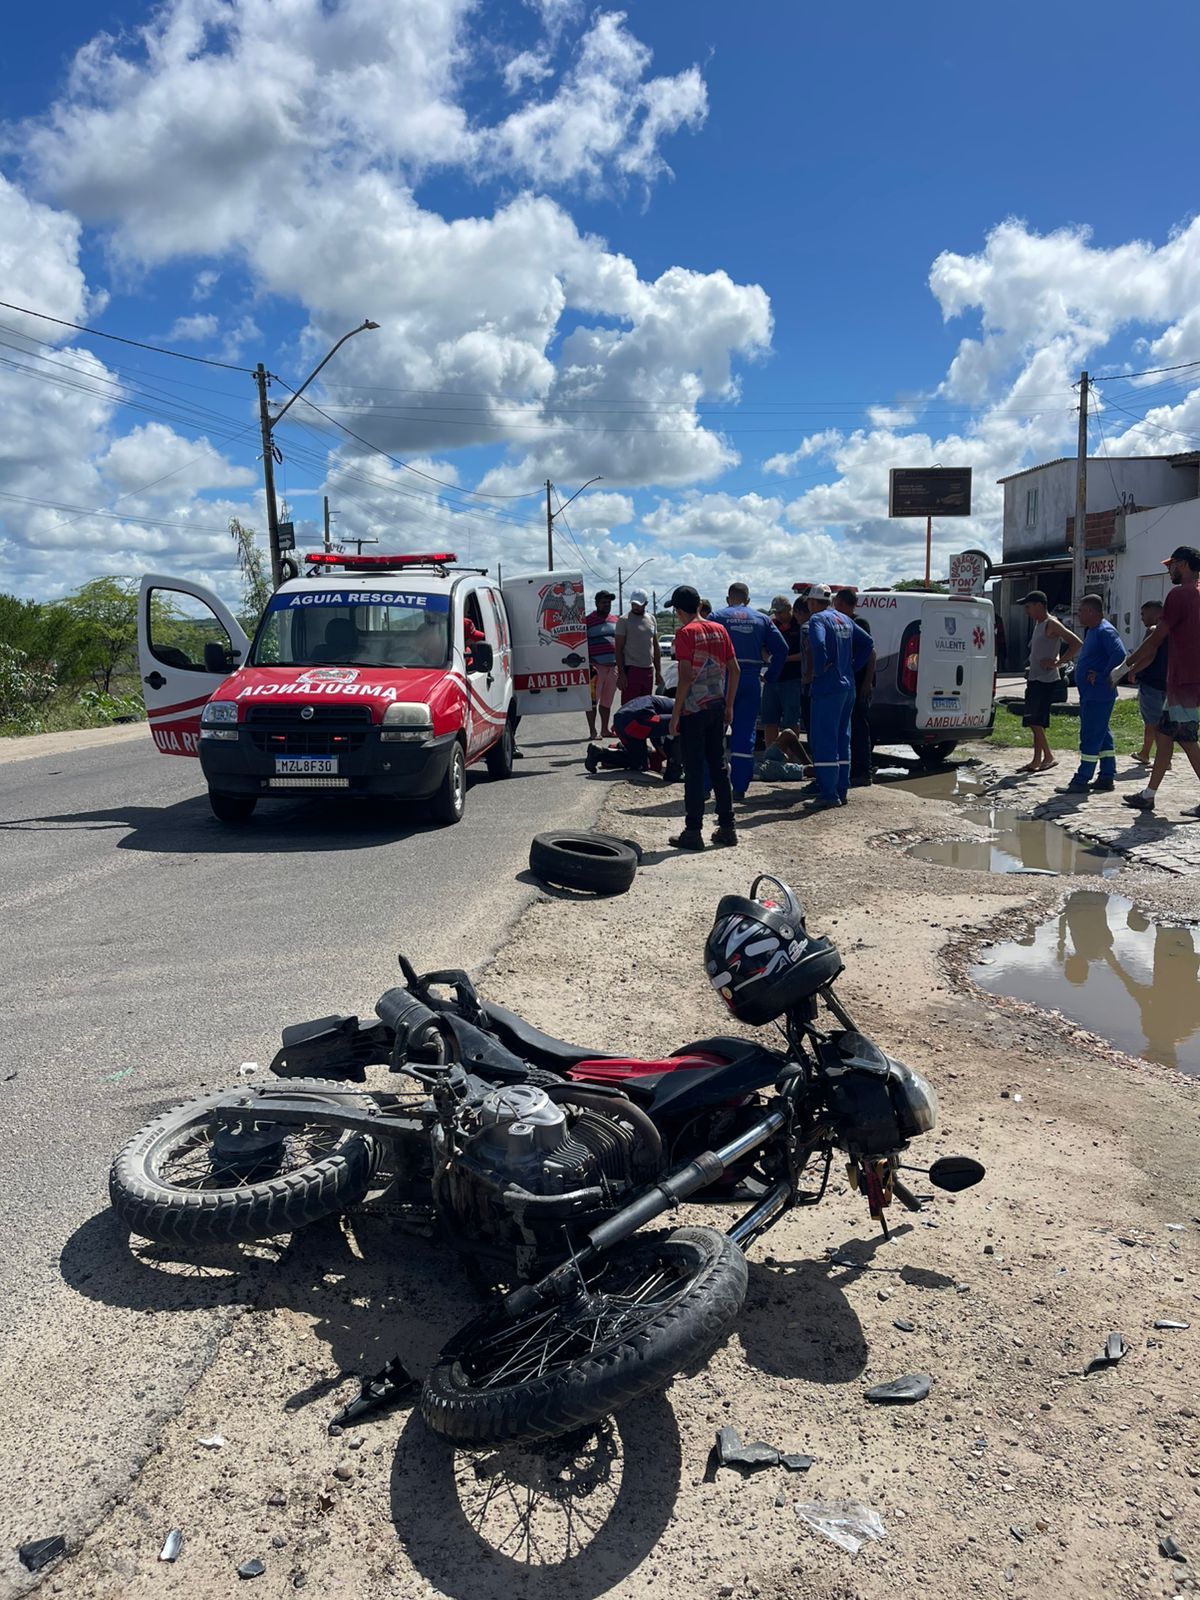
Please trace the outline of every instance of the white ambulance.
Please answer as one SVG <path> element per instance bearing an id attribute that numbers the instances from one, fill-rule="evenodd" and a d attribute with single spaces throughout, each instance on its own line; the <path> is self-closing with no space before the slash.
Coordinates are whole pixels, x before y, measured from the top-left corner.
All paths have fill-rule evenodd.
<path id="1" fill-rule="evenodd" d="M 150 730 L 160 753 L 200 759 L 214 815 L 228 824 L 248 821 L 259 800 L 323 791 L 425 800 L 435 819 L 452 824 L 464 815 L 467 767 L 482 761 L 497 779 L 511 774 L 519 716 L 586 709 L 590 699 L 582 574 L 553 571 L 494 582 L 483 569 L 459 567 L 452 553 L 356 556 L 322 553 L 306 557 L 307 574 L 286 582 L 272 596 L 251 642 L 220 598 L 200 584 L 154 574 L 142 579 L 139 609 L 139 659 Z"/>
<path id="2" fill-rule="evenodd" d="M 996 671 L 994 610 L 990 600 L 917 591 L 857 590 L 857 619 L 871 631 L 876 651 L 876 682 L 870 710 L 871 737 L 876 745 L 909 744 L 924 764 L 937 765 L 961 742 L 988 737 L 994 721 Z M 810 585 L 797 583 L 794 591 L 803 594 Z"/>

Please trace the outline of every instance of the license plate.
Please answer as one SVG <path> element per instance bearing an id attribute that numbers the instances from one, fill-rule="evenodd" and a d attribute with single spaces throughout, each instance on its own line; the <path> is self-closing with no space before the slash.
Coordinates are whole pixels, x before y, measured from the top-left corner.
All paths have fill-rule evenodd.
<path id="1" fill-rule="evenodd" d="M 298 775 L 336 775 L 338 771 L 338 757 L 280 757 L 275 759 L 275 769 L 277 774 Z"/>
<path id="2" fill-rule="evenodd" d="M 958 710 L 961 699 L 957 696 L 943 696 L 933 695 L 932 700 L 932 706 L 934 710 Z"/>

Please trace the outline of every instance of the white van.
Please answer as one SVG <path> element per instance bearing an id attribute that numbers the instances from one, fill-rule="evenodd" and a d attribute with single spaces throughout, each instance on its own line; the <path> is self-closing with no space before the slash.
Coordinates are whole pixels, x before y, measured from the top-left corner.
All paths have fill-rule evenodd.
<path id="1" fill-rule="evenodd" d="M 467 767 L 482 760 L 495 778 L 511 774 L 518 717 L 547 712 L 584 711 L 590 702 L 582 573 L 552 571 L 493 582 L 483 569 L 459 568 L 453 554 L 347 556 L 322 553 L 307 558 L 308 574 L 284 583 L 272 596 L 251 642 L 220 598 L 200 584 L 153 574 L 142 579 L 138 618 L 140 668 L 151 734 L 161 754 L 199 758 L 215 816 L 228 823 L 246 822 L 261 799 L 294 798 L 298 791 L 339 791 L 348 795 L 423 798 L 439 821 L 455 823 L 464 815 Z"/>
<path id="2" fill-rule="evenodd" d="M 988 737 L 993 727 L 995 692 L 995 630 L 993 605 L 987 598 L 934 595 L 920 591 L 863 590 L 857 595 L 857 619 L 870 630 L 876 647 L 876 681 L 870 716 L 873 740 L 877 744 L 910 744 L 923 762 L 933 765 L 945 759 L 959 742 Z"/>

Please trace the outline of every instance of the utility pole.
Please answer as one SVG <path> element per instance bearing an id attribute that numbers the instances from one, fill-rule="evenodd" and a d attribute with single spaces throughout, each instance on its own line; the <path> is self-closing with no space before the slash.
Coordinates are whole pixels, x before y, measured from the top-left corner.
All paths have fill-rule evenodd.
<path id="1" fill-rule="evenodd" d="M 1079 604 L 1086 589 L 1086 524 L 1089 375 L 1086 370 L 1081 372 L 1079 386 L 1080 394 L 1077 457 L 1076 500 L 1072 554 L 1072 585 L 1071 608 L 1073 620 L 1078 624 Z"/>
<path id="2" fill-rule="evenodd" d="M 623 615 L 623 580 L 622 569 L 618 566 L 618 615 Z"/>
<path id="3" fill-rule="evenodd" d="M 273 472 L 275 448 L 272 437 L 272 425 L 267 402 L 267 371 L 260 361 L 255 369 L 255 379 L 258 390 L 264 483 L 267 513 L 268 537 L 273 591 L 281 585 L 281 555 L 278 539 L 278 513 Z"/>
<path id="4" fill-rule="evenodd" d="M 330 524 L 331 520 L 330 516 L 329 499 L 327 495 L 323 497 L 324 551 L 330 554 L 332 547 Z"/>
<path id="5" fill-rule="evenodd" d="M 931 584 L 931 557 L 932 535 L 932 516 L 927 516 L 925 555 L 925 585 L 927 590 Z"/>
<path id="6" fill-rule="evenodd" d="M 546 492 L 547 557 L 549 571 L 554 571 L 553 538 L 553 515 L 551 507 L 551 480 L 547 479 L 545 484 Z"/>

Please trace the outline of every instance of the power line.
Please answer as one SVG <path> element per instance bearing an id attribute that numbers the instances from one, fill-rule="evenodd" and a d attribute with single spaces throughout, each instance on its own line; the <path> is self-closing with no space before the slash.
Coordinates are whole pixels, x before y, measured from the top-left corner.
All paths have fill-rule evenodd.
<path id="1" fill-rule="evenodd" d="M 96 329 L 67 320 L 54 317 L 11 303 L 0 301 L 0 306 L 84 333 L 191 362 L 253 375 L 253 369 L 177 351 Z"/>
<path id="2" fill-rule="evenodd" d="M 109 511 L 99 508 L 84 508 L 35 497 L 0 491 L 0 498 L 60 511 L 78 512 L 82 516 L 91 515 L 100 516 L 123 522 L 130 522 L 165 528 L 180 528 L 192 532 L 206 532 L 227 534 L 228 528 L 168 519 L 159 519 Z"/>
<path id="3" fill-rule="evenodd" d="M 558 509 L 554 515 L 555 522 L 561 521 L 583 565 L 600 581 L 605 581 L 603 577 L 588 560 L 584 554 L 565 516 L 562 501 L 555 486 L 553 490 L 555 498 L 558 502 Z"/>
<path id="4" fill-rule="evenodd" d="M 1132 373 L 1117 373 L 1106 375 L 1102 378 L 1098 378 L 1094 381 L 1110 381 L 1130 379 L 1170 372 L 1187 370 L 1191 368 L 1200 367 L 1200 360 Z"/>

